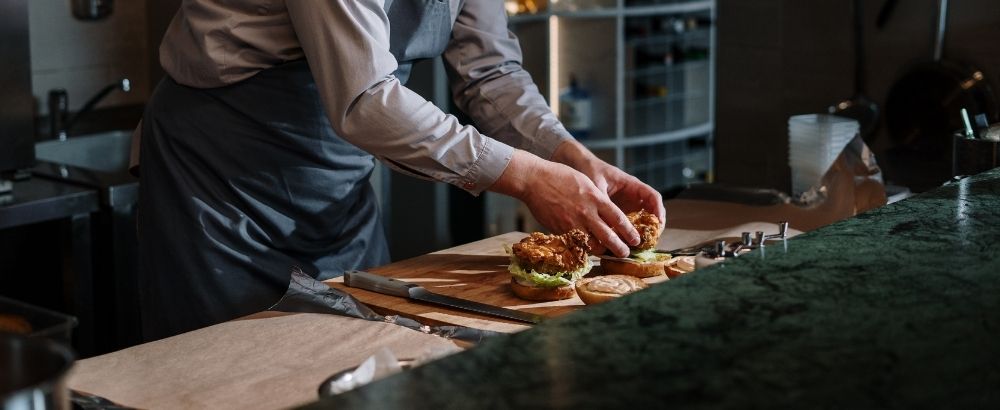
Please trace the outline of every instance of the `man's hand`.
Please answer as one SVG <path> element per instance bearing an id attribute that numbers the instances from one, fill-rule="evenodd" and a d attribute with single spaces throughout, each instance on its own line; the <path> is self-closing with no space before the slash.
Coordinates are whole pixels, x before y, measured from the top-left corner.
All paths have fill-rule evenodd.
<path id="1" fill-rule="evenodd" d="M 525 203 L 539 222 L 554 232 L 563 233 L 575 228 L 587 229 L 599 245 L 611 250 L 616 256 L 625 257 L 629 254 L 628 244 L 635 245 L 639 243 L 639 235 L 623 213 L 608 194 L 608 189 L 598 187 L 590 177 L 565 165 L 544 160 L 524 151 L 517 150 L 505 171 L 489 190 L 515 197 Z M 631 189 L 619 182 L 620 177 L 614 175 L 611 179 L 616 185 L 616 192 Z"/>
<path id="2" fill-rule="evenodd" d="M 570 166 L 584 174 L 591 179 L 597 188 L 605 192 L 613 202 L 625 213 L 636 211 L 643 209 L 657 216 L 662 228 L 665 224 L 665 210 L 660 193 L 637 178 L 628 174 L 598 158 L 581 144 L 575 141 L 567 141 L 558 147 L 553 156 L 553 160 Z"/>

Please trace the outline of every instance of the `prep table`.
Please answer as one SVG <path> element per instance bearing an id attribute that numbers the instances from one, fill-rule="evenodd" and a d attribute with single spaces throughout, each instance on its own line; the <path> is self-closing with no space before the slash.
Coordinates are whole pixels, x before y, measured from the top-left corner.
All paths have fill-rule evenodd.
<path id="1" fill-rule="evenodd" d="M 787 242 L 788 253 L 767 249 L 690 274 L 635 294 L 548 321 L 526 331 L 485 341 L 475 348 L 319 402 L 309 408 L 655 408 L 659 407 L 732 408 L 876 408 L 1000 408 L 1000 249 L 1000 169 L 996 169 L 805 234 Z"/>
<path id="2" fill-rule="evenodd" d="M 254 315 L 78 362 L 67 384 L 75 390 L 101 396 L 121 404 L 146 408 L 204 407 L 219 408 L 275 408 L 307 403 L 316 399 L 316 388 L 329 375 L 358 364 L 381 347 L 388 347 L 399 357 L 414 357 L 433 349 L 457 349 L 457 342 L 390 324 L 323 314 L 263 312 Z M 556 317 L 585 307 L 578 298 L 545 304 L 521 301 L 509 293 L 505 283 L 509 280 L 503 246 L 524 237 L 525 233 L 513 232 L 387 265 L 371 270 L 385 275 L 425 276 L 417 281 L 435 292 L 450 293 L 462 286 L 473 289 L 473 293 L 490 295 L 486 302 Z M 344 287 L 332 280 L 328 285 L 348 291 L 380 313 L 407 315 L 429 325 L 454 324 L 502 332 L 515 332 L 529 328 L 513 322 Z M 672 238 L 662 246 L 695 243 L 723 236 L 738 236 L 740 230 L 776 230 L 772 223 L 748 223 L 732 228 L 714 231 L 689 231 L 668 229 L 664 236 Z M 650 282 L 664 281 L 663 276 Z"/>
<path id="3" fill-rule="evenodd" d="M 316 388 L 329 375 L 358 364 L 381 347 L 388 347 L 399 357 L 412 358 L 433 349 L 455 349 L 469 345 L 390 324 L 324 314 L 302 313 L 263 312 L 250 316 L 78 362 L 67 384 L 75 390 L 104 397 L 117 403 L 144 408 L 206 407 L 217 408 L 275 408 L 307 403 L 316 399 Z M 521 301 L 509 293 L 503 245 L 513 243 L 526 234 L 513 232 L 387 265 L 371 270 L 384 275 L 424 276 L 415 281 L 436 292 L 456 294 L 454 290 L 462 286 L 472 289 L 473 294 L 489 295 L 484 301 L 501 306 L 530 311 L 552 317 L 563 315 L 584 307 L 578 298 L 558 302 L 540 303 Z M 345 287 L 336 280 L 328 285 L 345 290 L 380 313 L 405 315 L 431 325 L 459 325 L 501 332 L 517 332 L 529 327 L 514 322 Z M 733 234 L 728 231 L 666 231 L 672 240 L 663 244 L 692 243 Z M 734 230 L 774 229 L 774 224 L 749 223 L 738 226 Z M 649 282 L 665 281 L 666 276 Z"/>
<path id="4" fill-rule="evenodd" d="M 592 407 L 647 406 L 668 402 L 717 406 L 801 404 L 878 405 L 882 400 L 911 404 L 926 399 L 942 405 L 958 391 L 974 404 L 999 401 L 983 387 L 999 385 L 1000 341 L 1000 269 L 992 247 L 1000 217 L 1000 174 L 1000 169 L 833 225 L 710 268 L 703 269 L 607 304 L 582 308 L 576 299 L 547 305 L 508 299 L 505 305 L 554 317 L 532 329 L 485 341 L 475 348 L 314 405 L 379 408 L 404 407 Z M 293 405 L 315 400 L 315 388 L 328 375 L 356 364 L 385 344 L 402 356 L 418 355 L 422 349 L 455 346 L 451 341 L 389 324 L 318 314 L 264 313 L 79 362 L 69 386 L 133 405 L 268 407 Z M 506 270 L 503 247 L 525 234 L 511 233 L 373 269 L 375 273 L 423 277 L 422 285 L 442 294 L 450 287 L 472 286 L 455 278 Z M 347 290 L 380 312 L 411 316 L 430 324 L 459 324 L 504 332 L 526 330 L 522 324 L 386 297 L 375 297 L 353 288 Z M 774 223 L 754 222 L 709 232 L 668 228 L 660 247 L 680 246 L 754 230 L 773 231 Z M 503 281 L 494 276 L 489 286 L 506 298 Z M 778 220 L 783 214 L 761 210 L 757 220 Z M 671 214 L 671 221 L 683 220 L 683 214 Z"/>

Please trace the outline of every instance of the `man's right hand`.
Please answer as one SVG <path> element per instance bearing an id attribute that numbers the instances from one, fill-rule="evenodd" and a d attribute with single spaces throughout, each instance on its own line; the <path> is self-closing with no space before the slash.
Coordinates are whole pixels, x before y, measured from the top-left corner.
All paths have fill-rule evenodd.
<path id="1" fill-rule="evenodd" d="M 628 244 L 635 245 L 639 243 L 639 234 L 629 222 L 625 215 L 611 200 L 605 192 L 600 189 L 585 175 L 568 166 L 545 160 L 521 150 L 516 150 L 509 164 L 501 176 L 489 190 L 512 196 L 524 202 L 537 220 L 544 226 L 556 233 L 563 233 L 575 228 L 581 228 L 589 232 L 599 243 L 619 257 L 627 257 L 629 253 Z"/>

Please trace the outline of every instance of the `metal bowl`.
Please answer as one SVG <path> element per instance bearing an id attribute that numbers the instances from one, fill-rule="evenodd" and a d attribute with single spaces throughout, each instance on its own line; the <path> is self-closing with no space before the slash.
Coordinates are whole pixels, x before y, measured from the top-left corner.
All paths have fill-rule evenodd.
<path id="1" fill-rule="evenodd" d="M 15 410 L 68 409 L 70 395 L 65 383 L 67 374 L 74 361 L 73 355 L 67 347 L 49 340 L 38 338 L 31 338 L 0 332 L 0 410 Z"/>

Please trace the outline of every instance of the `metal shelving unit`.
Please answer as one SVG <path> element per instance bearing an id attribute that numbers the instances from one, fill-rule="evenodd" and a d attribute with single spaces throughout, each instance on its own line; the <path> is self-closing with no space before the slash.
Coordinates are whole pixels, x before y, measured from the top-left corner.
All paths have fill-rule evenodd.
<path id="1" fill-rule="evenodd" d="M 515 12 L 529 2 L 536 13 L 514 14 L 509 17 L 509 27 L 521 39 L 526 68 L 533 76 L 557 113 L 560 94 L 568 84 L 570 74 L 576 75 L 594 96 L 595 115 L 593 129 L 580 141 L 603 157 L 664 192 L 694 181 L 711 181 L 713 164 L 712 135 L 714 128 L 715 0 L 507 0 L 508 11 Z M 635 152 L 644 148 L 672 157 L 666 158 L 639 155 Z"/>
<path id="2" fill-rule="evenodd" d="M 559 113 L 560 95 L 568 85 L 570 73 L 591 93 L 594 116 L 592 129 L 580 141 L 600 157 L 638 177 L 655 188 L 667 192 L 693 182 L 711 182 L 714 164 L 713 141 L 714 128 L 716 0 L 506 0 L 510 30 L 520 38 L 525 69 L 529 71 L 555 111 Z M 527 212 L 514 201 L 497 195 L 487 195 L 487 233 L 496 234 L 515 229 L 535 229 Z M 529 2 L 534 13 L 516 14 L 519 4 L 523 12 Z"/>

